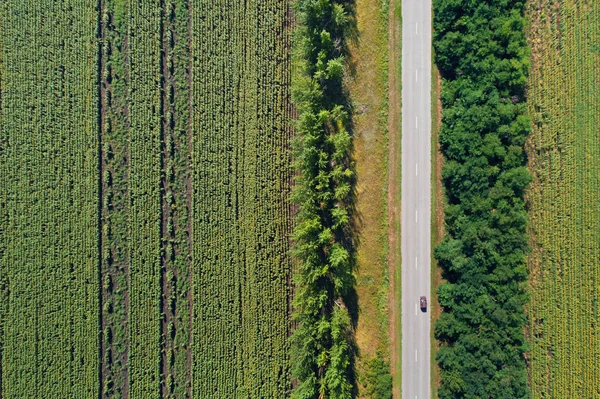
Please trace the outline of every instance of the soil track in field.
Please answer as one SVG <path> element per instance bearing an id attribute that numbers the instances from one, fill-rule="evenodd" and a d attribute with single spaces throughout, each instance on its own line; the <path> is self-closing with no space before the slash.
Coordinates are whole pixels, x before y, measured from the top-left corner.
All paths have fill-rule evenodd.
<path id="1" fill-rule="evenodd" d="M 127 96 L 125 88 L 129 79 L 127 62 L 128 54 L 128 38 L 124 15 L 116 15 L 114 4 L 111 0 L 101 0 L 99 4 L 100 15 L 99 20 L 100 47 L 99 51 L 100 91 L 100 217 L 100 277 L 101 281 L 100 304 L 100 319 L 101 323 L 100 340 L 100 396 L 104 398 L 115 397 L 128 398 L 128 351 L 129 339 L 127 330 L 129 308 L 128 291 L 129 259 L 128 250 L 128 208 L 129 198 L 128 181 L 129 153 L 128 143 L 129 115 Z"/>
<path id="2" fill-rule="evenodd" d="M 163 116 L 162 128 L 161 225 L 162 248 L 161 263 L 161 307 L 163 316 L 161 322 L 162 337 L 161 360 L 161 398 L 191 398 L 191 322 L 192 317 L 191 272 L 191 255 L 192 251 L 191 230 L 191 203 L 192 199 L 191 174 L 191 131 L 190 117 L 191 113 L 190 98 L 191 89 L 190 62 L 190 32 L 189 3 L 166 0 L 163 4 L 161 30 L 162 51 L 161 55 L 162 83 L 161 111 Z"/>

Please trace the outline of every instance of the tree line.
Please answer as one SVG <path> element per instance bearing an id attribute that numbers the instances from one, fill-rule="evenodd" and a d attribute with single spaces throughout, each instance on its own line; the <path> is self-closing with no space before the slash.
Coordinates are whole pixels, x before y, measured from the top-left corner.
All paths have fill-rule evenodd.
<path id="1" fill-rule="evenodd" d="M 293 98 L 298 114 L 294 164 L 297 175 L 293 199 L 298 206 L 293 237 L 295 243 L 293 251 L 298 263 L 295 279 L 294 320 L 297 326 L 292 338 L 292 371 L 296 384 L 292 397 L 297 399 L 322 398 L 343 399 L 355 397 L 356 387 L 353 361 L 355 348 L 352 332 L 354 323 L 352 299 L 355 281 L 353 271 L 356 263 L 355 246 L 352 223 L 355 179 L 351 158 L 352 147 L 350 110 L 343 83 L 348 40 L 355 30 L 354 8 L 352 2 L 340 0 L 298 0 L 295 4 L 297 23 L 294 44 L 295 75 L 292 86 Z"/>
<path id="2" fill-rule="evenodd" d="M 529 66 L 529 54 L 524 29 L 524 1 L 496 0 L 480 1 L 434 0 L 434 36 L 435 60 L 443 78 L 442 95 L 443 116 L 439 140 L 445 160 L 442 175 L 446 195 L 445 216 L 447 234 L 434 251 L 446 281 L 439 286 L 438 293 L 443 312 L 435 327 L 435 335 L 441 344 L 437 357 L 441 372 L 440 398 L 528 398 L 525 352 L 528 345 L 524 336 L 527 270 L 525 261 L 528 248 L 526 230 L 527 215 L 523 195 L 531 179 L 526 166 L 525 142 L 530 130 L 530 119 L 526 116 L 525 89 Z"/>

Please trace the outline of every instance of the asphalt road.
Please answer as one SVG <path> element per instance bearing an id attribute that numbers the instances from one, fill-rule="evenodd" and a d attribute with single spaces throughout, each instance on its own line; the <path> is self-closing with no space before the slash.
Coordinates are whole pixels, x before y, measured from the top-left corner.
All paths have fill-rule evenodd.
<path id="1" fill-rule="evenodd" d="M 431 250 L 430 245 L 431 169 L 431 0 L 402 0 L 402 199 L 402 399 L 430 399 L 430 314 L 419 309 L 419 297 L 425 295 L 430 303 L 430 264 Z"/>

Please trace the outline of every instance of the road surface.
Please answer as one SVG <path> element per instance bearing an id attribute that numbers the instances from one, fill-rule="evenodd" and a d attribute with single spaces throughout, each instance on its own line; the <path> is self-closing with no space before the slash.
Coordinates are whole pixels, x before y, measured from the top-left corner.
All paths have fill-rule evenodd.
<path id="1" fill-rule="evenodd" d="M 431 162 L 431 0 L 402 0 L 402 199 L 402 399 L 430 399 L 430 319 L 429 308 L 425 314 L 419 308 L 419 297 L 425 295 L 430 303 L 430 255 Z"/>

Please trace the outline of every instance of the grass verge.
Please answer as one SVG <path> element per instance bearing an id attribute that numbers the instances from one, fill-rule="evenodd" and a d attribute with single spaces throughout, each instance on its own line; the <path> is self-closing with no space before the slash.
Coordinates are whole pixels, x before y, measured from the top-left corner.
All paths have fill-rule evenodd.
<path id="1" fill-rule="evenodd" d="M 443 160 L 438 141 L 441 125 L 442 110 L 440 97 L 441 91 L 441 78 L 435 64 L 433 63 L 431 77 L 431 115 L 432 126 L 431 149 L 432 170 L 431 179 L 431 212 L 433 217 L 431 219 L 431 280 L 431 302 L 430 306 L 431 312 L 431 322 L 432 328 L 430 329 L 431 351 L 430 371 L 431 397 L 433 398 L 437 397 L 437 392 L 440 382 L 439 368 L 436 361 L 436 357 L 439 346 L 438 342 L 435 338 L 434 331 L 435 322 L 438 320 L 441 313 L 441 308 L 438 301 L 438 297 L 437 288 L 442 281 L 441 272 L 437 261 L 433 255 L 433 250 L 441 241 L 444 235 L 444 219 L 443 206 L 444 202 L 441 175 Z"/>
<path id="2" fill-rule="evenodd" d="M 389 9 L 388 34 L 389 82 L 389 107 L 388 126 L 389 148 L 388 171 L 388 242 L 389 248 L 388 257 L 390 288 L 389 292 L 390 326 L 389 330 L 390 340 L 390 358 L 394 398 L 401 399 L 402 371 L 402 350 L 401 346 L 402 338 L 402 331 L 400 306 L 402 281 L 401 280 L 401 159 L 401 125 L 402 121 L 401 106 L 401 91 L 402 87 L 401 76 L 402 26 L 401 0 L 392 0 Z"/>

